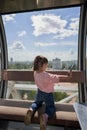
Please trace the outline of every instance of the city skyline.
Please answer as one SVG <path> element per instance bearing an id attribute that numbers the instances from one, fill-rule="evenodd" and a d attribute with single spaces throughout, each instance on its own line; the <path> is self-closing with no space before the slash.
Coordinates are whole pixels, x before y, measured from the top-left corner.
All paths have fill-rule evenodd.
<path id="1" fill-rule="evenodd" d="M 77 60 L 68 60 L 64 61 L 66 60 L 63 61 L 60 59 L 56 57 L 53 59 L 48 61 L 48 62 L 52 62 L 54 60 L 58 59 L 62 62 L 77 62 Z M 9 61 L 10 62 L 18 62 L 23 63 L 21 62 L 25 63 L 23 62 L 30 62 L 28 63 L 33 62 L 33 60 L 29 61 L 30 60 L 22 61 L 13 61 L 15 60 L 11 57 Z"/>

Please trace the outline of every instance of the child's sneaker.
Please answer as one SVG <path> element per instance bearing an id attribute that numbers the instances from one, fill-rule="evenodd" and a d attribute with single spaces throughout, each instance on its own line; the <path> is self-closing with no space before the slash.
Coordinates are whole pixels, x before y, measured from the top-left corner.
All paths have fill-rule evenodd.
<path id="1" fill-rule="evenodd" d="M 29 125 L 31 123 L 32 113 L 33 115 L 33 110 L 31 109 L 30 108 L 27 112 L 26 117 L 25 115 L 24 123 L 25 125 Z"/>
<path id="2" fill-rule="evenodd" d="M 47 118 L 46 114 L 44 114 L 40 116 L 40 130 L 47 130 Z"/>

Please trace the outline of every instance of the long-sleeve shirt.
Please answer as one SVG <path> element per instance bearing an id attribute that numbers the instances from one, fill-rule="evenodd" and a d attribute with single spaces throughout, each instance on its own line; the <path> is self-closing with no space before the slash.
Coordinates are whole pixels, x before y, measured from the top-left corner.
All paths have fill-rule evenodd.
<path id="1" fill-rule="evenodd" d="M 41 91 L 48 93 L 54 92 L 54 84 L 59 82 L 59 75 L 49 73 L 45 71 L 39 73 L 35 71 L 34 74 L 34 79 L 37 86 Z"/>

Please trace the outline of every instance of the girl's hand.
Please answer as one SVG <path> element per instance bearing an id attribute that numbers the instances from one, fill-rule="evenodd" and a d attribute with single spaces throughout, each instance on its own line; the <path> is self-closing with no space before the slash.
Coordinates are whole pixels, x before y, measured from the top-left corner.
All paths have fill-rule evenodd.
<path id="1" fill-rule="evenodd" d="M 68 72 L 68 76 L 71 77 L 72 77 L 72 70 L 71 70 Z"/>

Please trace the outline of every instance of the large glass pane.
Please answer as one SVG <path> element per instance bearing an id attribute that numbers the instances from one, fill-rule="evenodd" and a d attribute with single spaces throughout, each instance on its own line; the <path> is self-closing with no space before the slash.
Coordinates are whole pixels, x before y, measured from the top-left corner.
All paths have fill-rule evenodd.
<path id="1" fill-rule="evenodd" d="M 73 70 L 77 70 L 78 44 L 78 35 L 79 21 L 80 9 L 79 7 L 76 7 L 72 8 L 55 9 L 40 11 L 36 11 L 23 13 L 13 14 L 3 15 L 3 20 L 5 28 L 7 38 L 8 50 L 8 60 L 9 64 L 8 68 L 11 69 L 27 69 L 32 70 L 33 61 L 36 56 L 39 55 L 43 55 L 47 57 L 49 61 L 48 71 L 49 70 L 69 70 L 72 68 Z M 34 83 L 28 82 L 15 82 L 9 82 L 8 87 L 7 98 L 15 98 L 30 99 L 30 97 L 34 97 L 36 90 L 36 86 Z M 70 101 L 67 98 L 65 102 L 73 102 L 77 100 L 77 98 L 78 84 L 74 83 L 59 83 L 55 85 L 55 96 L 56 101 L 58 101 L 69 96 L 73 95 Z M 32 92 L 28 91 L 30 89 L 31 85 L 34 90 Z M 57 100 L 59 94 L 60 94 L 62 98 Z M 62 91 L 61 93 L 56 93 L 59 92 Z M 17 95 L 18 93 L 18 96 L 14 96 Z"/>

